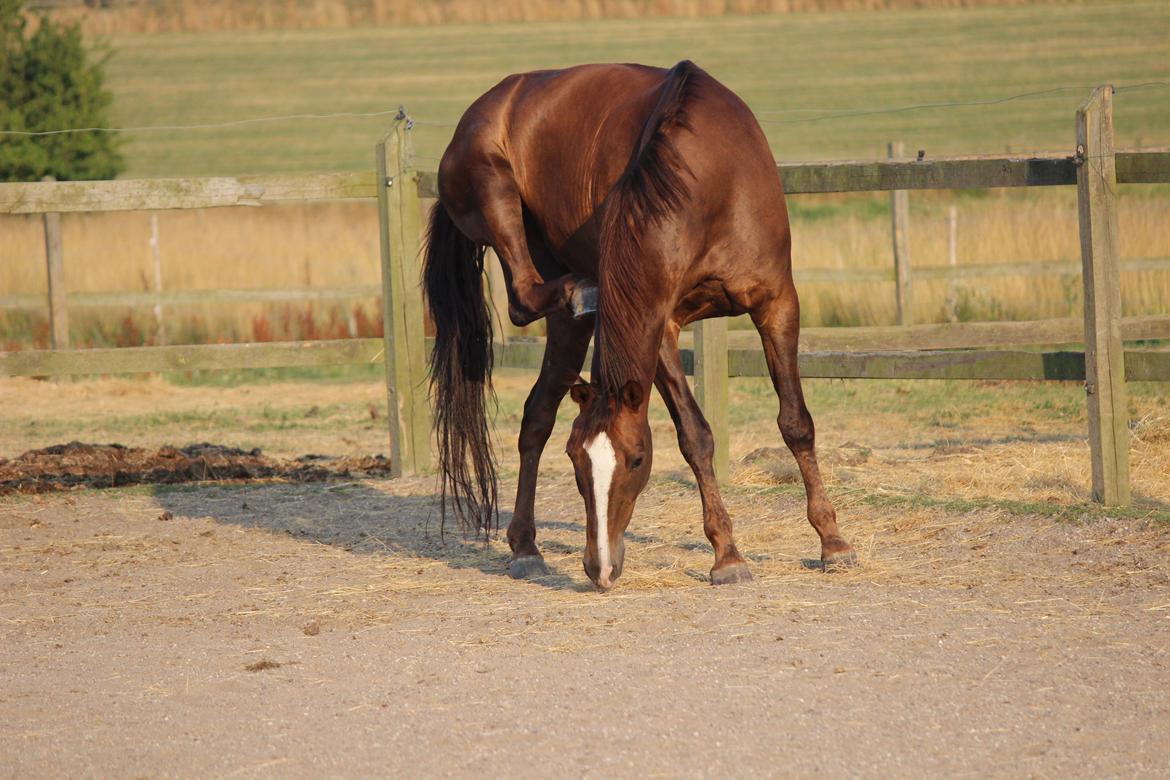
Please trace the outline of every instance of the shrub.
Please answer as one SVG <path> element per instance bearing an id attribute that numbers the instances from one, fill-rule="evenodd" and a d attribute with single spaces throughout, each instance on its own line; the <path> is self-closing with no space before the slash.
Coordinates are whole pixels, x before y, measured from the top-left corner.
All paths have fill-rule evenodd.
<path id="1" fill-rule="evenodd" d="M 0 130 L 34 131 L 109 126 L 107 113 L 113 97 L 103 84 L 103 69 L 110 53 L 108 49 L 86 50 L 78 24 L 62 25 L 43 18 L 30 35 L 21 0 L 0 0 Z M 111 179 L 125 168 L 113 133 L 83 132 L 41 136 L 5 136 L 0 144 L 0 181 L 36 181 L 49 174 L 60 180 Z"/>

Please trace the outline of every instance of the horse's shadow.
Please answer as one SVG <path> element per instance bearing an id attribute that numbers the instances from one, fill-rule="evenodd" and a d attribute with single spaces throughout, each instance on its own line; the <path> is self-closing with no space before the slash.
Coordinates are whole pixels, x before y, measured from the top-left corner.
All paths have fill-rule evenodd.
<path id="1" fill-rule="evenodd" d="M 396 495 L 366 483 L 340 483 L 226 483 L 154 487 L 154 496 L 161 507 L 177 517 L 210 518 L 219 523 L 283 534 L 308 543 L 328 545 L 358 555 L 422 558 L 441 562 L 454 569 L 474 569 L 491 576 L 506 577 L 510 554 L 503 532 L 512 518 L 511 511 L 500 511 L 499 532 L 490 539 L 462 532 L 456 519 L 449 514 L 443 521 L 438 495 Z M 552 573 L 526 580 L 536 585 L 559 590 L 592 591 L 592 583 L 567 573 L 569 565 L 580 566 L 586 530 L 580 521 L 537 519 L 538 541 Z M 627 539 L 637 542 L 662 543 L 655 537 L 627 532 Z"/>

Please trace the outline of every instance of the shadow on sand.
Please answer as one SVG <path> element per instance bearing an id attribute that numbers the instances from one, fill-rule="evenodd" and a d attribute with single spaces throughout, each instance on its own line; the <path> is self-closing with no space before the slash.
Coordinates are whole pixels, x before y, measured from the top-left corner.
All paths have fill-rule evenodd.
<path id="1" fill-rule="evenodd" d="M 339 483 L 231 483 L 155 486 L 153 493 L 160 506 L 176 517 L 210 518 L 220 523 L 284 534 L 309 543 L 327 545 L 361 555 L 421 558 L 442 562 L 453 569 L 474 569 L 489 575 L 506 578 L 510 552 L 503 532 L 512 518 L 511 511 L 500 511 L 500 532 L 489 541 L 461 533 L 456 520 L 448 515 L 444 529 L 437 495 L 393 495 L 367 483 Z M 568 576 L 568 566 L 580 567 L 586 533 L 582 522 L 537 519 L 538 544 L 545 553 L 551 574 L 527 580 L 540 586 L 561 590 L 593 590 L 592 583 Z M 669 544 L 652 535 L 627 531 L 627 542 L 656 545 Z M 687 550 L 695 545 L 674 545 Z"/>

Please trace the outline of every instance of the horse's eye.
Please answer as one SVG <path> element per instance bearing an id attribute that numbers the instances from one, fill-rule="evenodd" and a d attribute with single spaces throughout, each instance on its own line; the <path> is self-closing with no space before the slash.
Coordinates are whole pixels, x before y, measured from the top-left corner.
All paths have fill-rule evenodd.
<path id="1" fill-rule="evenodd" d="M 638 456 L 631 462 L 629 468 L 632 470 L 639 468 L 643 462 L 643 456 Z"/>

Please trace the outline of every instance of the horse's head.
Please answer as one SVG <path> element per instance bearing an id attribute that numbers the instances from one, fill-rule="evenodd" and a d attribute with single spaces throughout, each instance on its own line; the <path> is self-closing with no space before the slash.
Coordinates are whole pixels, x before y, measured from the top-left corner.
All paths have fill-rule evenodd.
<path id="1" fill-rule="evenodd" d="M 601 588 L 609 588 L 621 574 L 624 555 L 623 534 L 628 525 L 638 496 L 647 483 L 652 463 L 652 441 L 646 413 L 647 392 L 637 381 L 630 381 L 615 395 L 604 393 L 591 384 L 576 384 L 569 392 L 580 409 L 569 438 L 567 452 L 574 465 L 577 486 L 586 504 L 587 526 L 584 568 L 590 579 Z"/>

